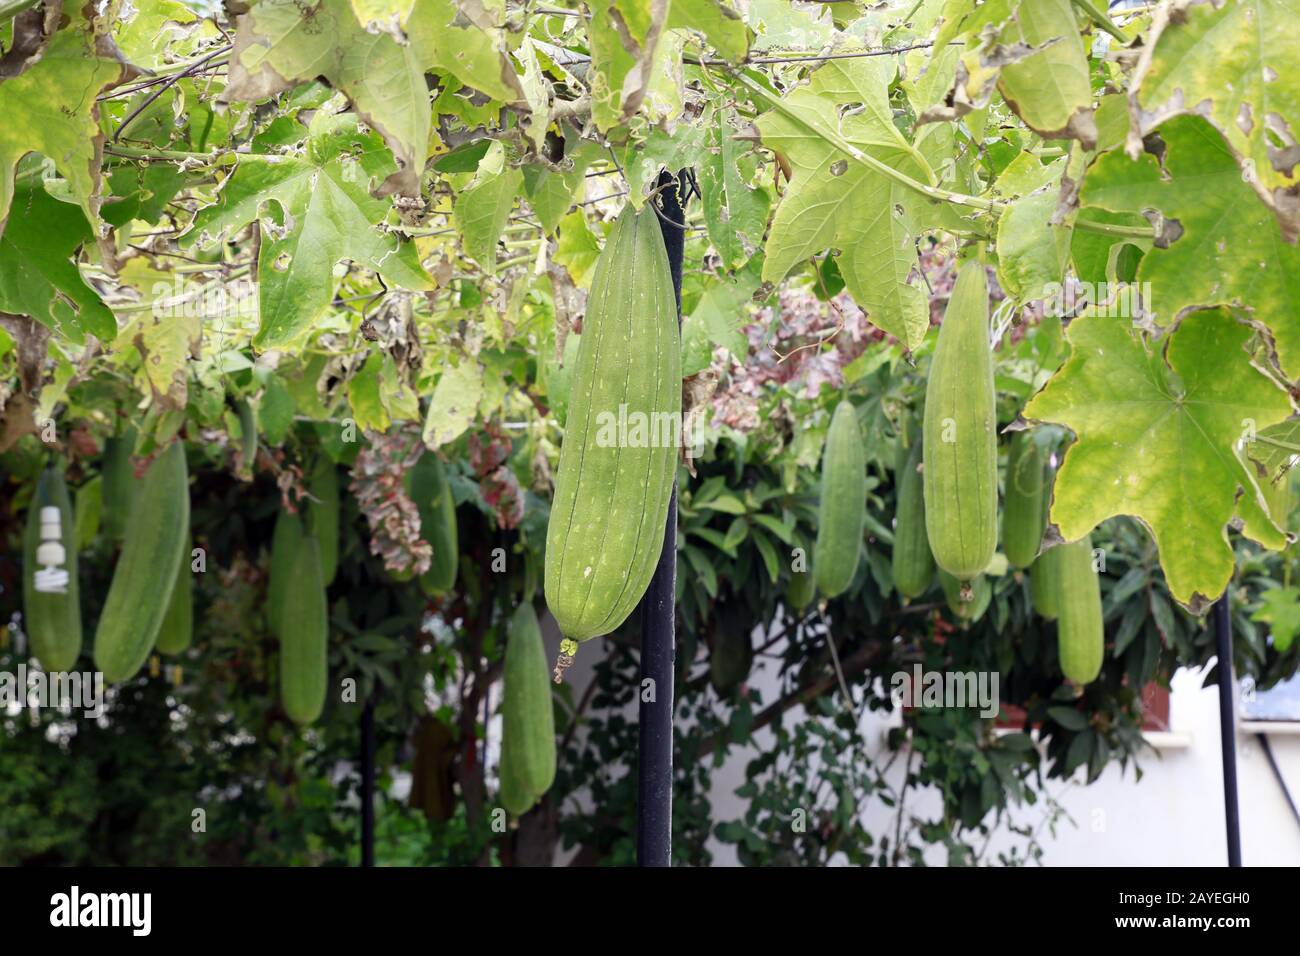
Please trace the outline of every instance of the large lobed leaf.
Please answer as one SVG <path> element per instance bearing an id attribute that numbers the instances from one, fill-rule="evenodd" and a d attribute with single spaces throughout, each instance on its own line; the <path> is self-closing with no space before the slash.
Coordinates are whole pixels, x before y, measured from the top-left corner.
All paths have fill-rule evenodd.
<path id="1" fill-rule="evenodd" d="M 354 115 L 318 115 L 313 121 L 305 151 L 300 155 L 279 156 L 245 155 L 224 185 L 216 203 L 200 210 L 181 244 L 188 245 L 236 230 L 259 218 L 268 203 L 280 209 L 280 217 L 263 228 L 258 264 L 260 328 L 253 342 L 260 348 L 284 347 L 293 343 L 328 309 L 336 287 L 334 265 L 346 259 L 372 270 L 399 288 L 417 291 L 431 288 L 432 282 L 420 265 L 414 247 L 376 229 L 390 208 L 390 202 L 372 197 L 369 186 L 392 171 L 392 157 L 375 134 L 360 132 Z"/>
<path id="2" fill-rule="evenodd" d="M 1023 411 L 1027 419 L 1066 425 L 1078 438 L 1067 452 L 1056 481 L 1050 516 L 1066 540 L 1078 540 L 1107 518 L 1128 514 L 1145 522 L 1154 536 L 1171 593 L 1183 603 L 1193 607 L 1220 595 L 1231 577 L 1235 558 L 1225 528 L 1238 515 L 1247 534 L 1271 547 L 1280 547 L 1286 539 L 1263 512 L 1258 484 L 1237 453 L 1242 436 L 1284 420 L 1292 410 L 1286 393 L 1252 365 L 1245 348 L 1252 332 L 1223 309 L 1189 313 L 1162 349 L 1154 347 L 1126 320 L 1089 314 L 1074 320 L 1066 333 L 1073 352 L 1063 367 Z"/>

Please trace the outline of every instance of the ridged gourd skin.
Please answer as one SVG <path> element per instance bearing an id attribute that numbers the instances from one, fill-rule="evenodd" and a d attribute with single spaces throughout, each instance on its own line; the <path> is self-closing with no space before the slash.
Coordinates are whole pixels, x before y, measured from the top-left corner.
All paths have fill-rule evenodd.
<path id="1" fill-rule="evenodd" d="M 527 812 L 553 784 L 556 768 L 556 747 L 550 674 L 537 615 L 531 603 L 525 601 L 515 612 L 509 624 L 504 671 L 502 750 L 500 771 L 502 804 L 508 812 L 517 816 Z"/>
<path id="2" fill-rule="evenodd" d="M 987 568 L 996 549 L 998 529 L 996 415 L 992 356 L 990 348 L 987 276 L 983 264 L 970 260 L 961 267 L 938 336 L 926 388 L 923 441 L 925 510 L 929 544 L 937 565 L 960 580 L 971 580 Z"/>
<path id="3" fill-rule="evenodd" d="M 243 480 L 251 480 L 254 472 L 255 462 L 258 445 L 258 425 L 255 411 L 247 400 L 240 400 L 236 405 L 241 431 L 241 463 L 239 475 Z"/>
<path id="4" fill-rule="evenodd" d="M 95 664 L 110 684 L 133 678 L 152 651 L 170 602 L 170 590 L 174 585 L 190 531 L 190 505 L 187 468 L 183 443 L 178 441 L 167 447 L 149 466 L 136 491 L 126 525 L 124 542 L 96 631 L 94 650 Z"/>
<path id="5" fill-rule="evenodd" d="M 1056 620 L 1059 613 L 1060 544 L 1042 552 L 1030 568 L 1031 603 L 1036 613 L 1048 620 Z"/>
<path id="6" fill-rule="evenodd" d="M 430 545 L 432 552 L 430 568 L 420 578 L 421 589 L 430 595 L 449 592 L 454 589 L 458 568 L 458 532 L 454 500 L 443 463 L 436 454 L 426 452 L 411 471 L 409 492 L 417 507 L 421 523 L 421 537 Z"/>
<path id="7" fill-rule="evenodd" d="M 181 653 L 189 647 L 192 641 L 193 623 L 192 601 L 193 573 L 191 562 L 192 550 L 192 541 L 187 540 L 172 589 L 167 610 L 155 644 L 158 652 L 172 655 Z"/>
<path id="8" fill-rule="evenodd" d="M 655 211 L 648 204 L 639 214 L 629 206 L 620 214 L 597 261 L 572 380 L 570 400 L 547 536 L 544 589 L 547 604 L 566 638 L 579 641 L 610 633 L 627 619 L 646 591 L 660 556 L 679 455 L 681 411 L 680 339 L 675 296 L 663 236 Z M 624 435 L 614 423 L 626 420 Z"/>
<path id="9" fill-rule="evenodd" d="M 283 510 L 278 513 L 272 536 L 267 596 L 267 622 L 272 634 L 278 634 L 288 585 L 294 573 L 298 550 L 305 535 L 301 519 L 295 514 Z"/>
<path id="10" fill-rule="evenodd" d="M 928 590 L 934 578 L 935 564 L 930 548 L 926 526 L 923 488 L 921 443 L 918 439 L 913 444 L 896 477 L 897 486 L 893 550 L 891 557 L 893 585 L 905 602 L 920 596 Z"/>
<path id="11" fill-rule="evenodd" d="M 963 582 L 939 568 L 939 577 L 949 609 L 960 619 L 969 623 L 977 622 L 987 609 L 992 598 L 992 586 L 987 576 L 981 574 L 971 581 Z"/>
<path id="12" fill-rule="evenodd" d="M 865 451 L 854 407 L 850 401 L 842 400 L 837 406 L 833 415 L 822 458 L 817 540 L 814 553 L 814 572 L 819 592 L 826 598 L 832 598 L 844 592 L 851 585 L 859 563 L 865 517 L 866 497 Z"/>
<path id="13" fill-rule="evenodd" d="M 334 463 L 328 456 L 322 455 L 318 460 L 311 476 L 308 489 L 311 498 L 306 509 L 306 532 L 316 539 L 320 554 L 322 578 L 326 587 L 333 583 L 337 571 L 340 525 L 340 493 L 338 471 Z"/>
<path id="14" fill-rule="evenodd" d="M 303 536 L 295 550 L 291 576 L 285 588 L 282 620 L 279 631 L 281 700 L 285 711 L 296 724 L 305 725 L 315 722 L 322 712 L 326 698 L 328 675 L 328 607 L 321 569 L 318 543 L 311 536 Z"/>
<path id="15" fill-rule="evenodd" d="M 137 431 L 134 426 L 128 426 L 120 436 L 111 436 L 105 439 L 101 465 L 101 528 L 110 541 L 121 541 L 131 506 L 135 480 L 132 458 L 137 438 Z"/>
<path id="16" fill-rule="evenodd" d="M 1048 455 L 1029 429 L 1014 433 L 1009 449 L 1003 503 L 1003 550 L 1012 568 L 1027 569 L 1037 556 L 1046 527 L 1047 517 L 1047 501 L 1044 491 Z"/>
<path id="17" fill-rule="evenodd" d="M 1104 653 L 1104 627 L 1099 576 L 1093 565 L 1091 536 L 1061 545 L 1054 549 L 1061 552 L 1056 577 L 1058 596 L 1058 651 L 1063 674 L 1076 685 L 1085 685 L 1096 679 L 1100 672 Z"/>
<path id="18" fill-rule="evenodd" d="M 23 594 L 24 627 L 31 642 L 32 652 L 47 672 L 67 671 L 74 667 L 81 651 L 83 635 L 79 599 L 77 538 L 74 512 L 64 478 L 60 471 L 51 467 L 41 472 L 29 506 L 24 539 Z M 40 568 L 36 560 L 40 539 L 41 511 L 43 507 L 57 507 L 60 517 L 61 542 L 64 550 L 64 563 L 60 566 L 68 571 L 69 577 L 65 593 L 41 592 L 35 589 L 35 575 Z"/>

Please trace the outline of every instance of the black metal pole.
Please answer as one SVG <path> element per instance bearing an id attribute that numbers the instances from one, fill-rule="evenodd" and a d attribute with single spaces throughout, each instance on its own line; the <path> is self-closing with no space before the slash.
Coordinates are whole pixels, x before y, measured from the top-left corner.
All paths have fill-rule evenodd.
<path id="1" fill-rule="evenodd" d="M 361 721 L 361 867 L 374 867 L 374 810 L 375 764 L 374 697 L 370 695 L 363 706 Z"/>
<path id="2" fill-rule="evenodd" d="M 669 867 L 671 860 L 671 811 L 673 768 L 673 737 L 677 496 L 675 486 L 669 503 L 663 547 L 656 570 L 640 606 L 641 636 L 637 803 L 637 864 L 643 867 Z M 672 176 L 665 171 L 659 176 L 660 196 L 659 216 L 675 290 L 680 326 L 682 264 L 684 251 L 684 223 L 682 203 Z"/>
<path id="3" fill-rule="evenodd" d="M 1228 593 L 1226 592 L 1214 605 L 1213 613 L 1215 626 L 1218 667 L 1219 701 L 1228 862 L 1229 867 L 1242 867 L 1241 855 L 1235 736 L 1232 634 Z"/>

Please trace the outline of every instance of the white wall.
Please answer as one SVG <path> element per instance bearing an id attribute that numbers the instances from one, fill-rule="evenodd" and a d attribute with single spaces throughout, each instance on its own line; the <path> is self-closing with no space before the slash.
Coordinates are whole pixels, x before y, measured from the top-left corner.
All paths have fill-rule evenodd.
<path id="1" fill-rule="evenodd" d="M 1226 865 L 1217 688 L 1201 689 L 1204 672 L 1183 670 L 1174 676 L 1170 701 L 1171 732 L 1158 750 L 1147 750 L 1139 760 L 1143 775 L 1138 780 L 1132 764 L 1123 771 L 1113 763 L 1096 783 L 1085 787 L 1081 772 L 1074 781 L 1049 780 L 1046 791 L 1062 804 L 1074 822 L 1062 819 L 1054 835 L 1041 831 L 1045 866 L 1213 866 Z M 1238 731 L 1237 744 L 1243 861 L 1247 865 L 1300 866 L 1300 824 L 1294 819 L 1255 735 Z M 745 780 L 745 767 L 758 748 L 733 748 L 724 764 L 713 773 L 710 797 L 717 821 L 741 818 L 747 804 L 733 793 Z M 1294 798 L 1300 801 L 1300 733 L 1269 735 L 1274 754 Z M 574 666 L 565 674 L 578 700 L 607 649 L 604 640 L 583 643 Z M 899 720 L 868 714 L 861 726 L 872 752 L 886 757 L 885 734 Z M 751 681 L 768 703 L 776 698 L 776 664 L 759 658 Z M 863 811 L 866 825 L 874 834 L 893 831 L 895 812 L 877 801 Z M 938 809 L 937 795 L 910 793 L 907 804 L 918 814 L 934 816 Z M 1002 830 L 991 839 L 984 861 L 996 863 L 998 851 L 1024 842 Z M 1040 804 L 1012 812 L 1017 825 L 1042 825 L 1045 808 Z M 735 848 L 712 840 L 714 866 L 737 866 Z M 549 614 L 543 618 L 543 632 L 549 660 L 558 652 L 559 634 Z M 758 747 L 771 747 L 773 735 L 764 729 L 757 736 Z M 902 758 L 890 775 L 896 789 L 902 780 Z M 931 865 L 944 865 L 942 851 L 929 854 Z M 492 728 L 493 751 L 499 740 L 499 725 Z M 802 713 L 794 708 L 785 719 L 797 721 Z M 628 709 L 628 719 L 636 720 L 635 707 Z M 561 852 L 557 863 L 567 862 L 568 853 Z"/>

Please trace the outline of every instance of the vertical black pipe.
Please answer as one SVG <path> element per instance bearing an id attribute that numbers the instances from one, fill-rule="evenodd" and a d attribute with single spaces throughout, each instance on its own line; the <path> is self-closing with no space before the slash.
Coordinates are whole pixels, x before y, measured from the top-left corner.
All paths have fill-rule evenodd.
<path id="1" fill-rule="evenodd" d="M 1229 867 L 1242 867 L 1235 741 L 1233 658 L 1229 596 L 1226 592 L 1214 605 L 1213 613 L 1215 626 L 1218 667 L 1219 701 L 1228 862 Z"/>
<path id="2" fill-rule="evenodd" d="M 673 735 L 677 497 L 675 485 L 669 503 L 663 547 L 656 570 L 640 606 L 641 635 L 637 813 L 637 863 L 643 867 L 667 867 L 671 858 L 671 811 L 673 768 Z M 670 185 L 674 179 L 666 170 L 659 177 L 659 220 L 663 232 L 675 293 L 680 327 L 682 265 L 684 249 L 684 217 L 678 185 Z"/>
<path id="3" fill-rule="evenodd" d="M 374 700 L 373 694 L 367 698 L 363 708 L 361 720 L 361 867 L 374 867 L 374 809 L 375 763 Z"/>

